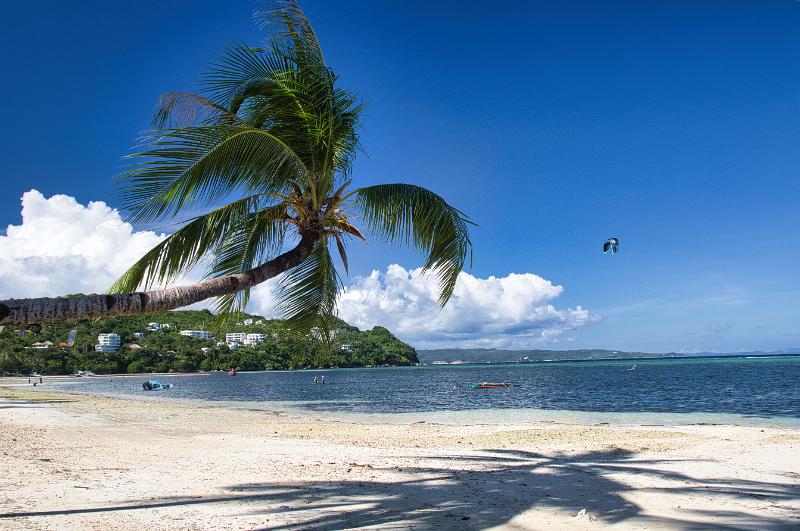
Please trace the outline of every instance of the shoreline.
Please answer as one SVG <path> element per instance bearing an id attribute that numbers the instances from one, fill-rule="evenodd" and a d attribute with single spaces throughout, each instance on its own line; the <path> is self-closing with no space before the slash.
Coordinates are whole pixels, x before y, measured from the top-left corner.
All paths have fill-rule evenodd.
<path id="1" fill-rule="evenodd" d="M 247 411 L 259 411 L 301 420 L 334 421 L 355 424 L 387 424 L 406 425 L 420 423 L 447 425 L 479 425 L 496 426 L 525 424 L 538 425 L 644 427 L 670 427 L 715 426 L 748 427 L 800 430 L 800 419 L 789 416 L 759 416 L 717 412 L 693 412 L 601 411 L 519 408 L 464 409 L 458 410 L 427 410 L 416 412 L 367 412 L 320 410 L 302 407 L 315 401 L 215 400 L 196 398 L 174 397 L 167 391 L 150 395 L 120 395 L 72 391 L 64 382 L 82 383 L 83 378 L 69 376 L 43 377 L 63 383 L 56 388 L 49 388 L 44 384 L 35 387 L 24 378 L 12 377 L 0 377 L 0 398 L 4 389 L 28 392 L 34 397 L 42 393 L 102 398 L 147 403 L 173 404 L 194 407 L 231 409 Z M 131 375 L 123 374 L 113 378 L 172 378 L 173 373 L 144 373 Z M 182 377 L 209 376 L 213 373 L 180 373 Z M 87 378 L 102 380 L 106 375 Z"/>
<path id="2" fill-rule="evenodd" d="M 47 529 L 209 529 L 232 528 L 330 529 L 362 526 L 477 529 L 566 529 L 721 526 L 768 529 L 796 528 L 800 523 L 800 429 L 739 426 L 606 426 L 550 423 L 493 425 L 356 423 L 327 419 L 295 418 L 275 412 L 191 404 L 24 390 L 0 387 L 0 452 L 5 474 L 0 480 L 0 527 Z"/>

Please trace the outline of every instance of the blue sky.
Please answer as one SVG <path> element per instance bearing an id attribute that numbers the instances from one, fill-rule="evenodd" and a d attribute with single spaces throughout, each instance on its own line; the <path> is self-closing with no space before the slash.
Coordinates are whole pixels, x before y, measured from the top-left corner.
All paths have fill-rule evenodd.
<path id="1" fill-rule="evenodd" d="M 354 174 L 360 183 L 408 181 L 428 186 L 474 218 L 475 263 L 470 273 L 481 278 L 531 272 L 565 288 L 554 304 L 560 307 L 582 306 L 601 318 L 551 344 L 555 347 L 604 347 L 646 351 L 775 349 L 800 346 L 800 214 L 800 1 L 642 2 L 507 2 L 500 10 L 485 2 L 329 2 L 308 0 L 301 3 L 320 36 L 329 64 L 340 74 L 342 85 L 360 93 L 366 103 L 363 142 L 366 152 L 357 162 Z M 1 144 L 0 226 L 20 223 L 20 196 L 29 190 L 74 196 L 80 204 L 102 199 L 112 205 L 112 179 L 139 132 L 147 128 L 157 97 L 166 91 L 191 89 L 216 52 L 234 42 L 259 43 L 263 34 L 251 23 L 252 2 L 226 1 L 19 3 L 5 7 L 3 42 L 6 77 L 0 86 L 6 125 Z M 351 276 L 364 275 L 393 263 L 415 268 L 421 260 L 407 251 L 372 242 L 367 247 L 351 246 Z M 615 257 L 602 255 L 601 244 L 609 235 L 621 238 L 621 252 Z"/>

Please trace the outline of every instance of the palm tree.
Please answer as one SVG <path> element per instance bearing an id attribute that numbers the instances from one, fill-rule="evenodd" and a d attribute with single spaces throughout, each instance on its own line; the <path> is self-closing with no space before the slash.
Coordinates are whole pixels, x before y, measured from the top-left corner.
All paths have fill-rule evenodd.
<path id="1" fill-rule="evenodd" d="M 265 47 L 234 46 L 223 53 L 203 83 L 201 94 L 171 92 L 161 98 L 151 133 L 119 181 L 119 198 L 133 223 L 163 222 L 203 210 L 137 261 L 114 285 L 108 295 L 0 301 L 0 324 L 21 323 L 139 313 L 178 308 L 213 297 L 221 314 L 245 308 L 251 287 L 282 274 L 278 284 L 279 313 L 297 327 L 308 327 L 333 314 L 341 283 L 330 251 L 334 245 L 347 272 L 346 246 L 352 238 L 367 240 L 355 223 L 357 219 L 364 230 L 389 240 L 410 244 L 426 256 L 424 268 L 440 280 L 439 304 L 447 303 L 471 249 L 467 217 L 431 191 L 409 183 L 352 188 L 351 169 L 359 147 L 359 118 L 362 106 L 354 94 L 337 86 L 337 76 L 326 64 L 314 30 L 295 1 L 287 1 L 257 10 L 256 19 L 263 25 L 278 23 L 279 30 L 271 34 Z M 206 267 L 207 278 L 193 285 L 152 290 L 154 286 L 165 286 L 195 267 Z"/>

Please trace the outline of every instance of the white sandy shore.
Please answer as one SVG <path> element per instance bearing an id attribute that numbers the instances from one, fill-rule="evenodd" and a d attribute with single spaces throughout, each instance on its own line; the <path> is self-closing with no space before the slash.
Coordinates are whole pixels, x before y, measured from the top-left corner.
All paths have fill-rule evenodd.
<path id="1" fill-rule="evenodd" d="M 0 389 L 0 529 L 313 529 L 372 528 L 465 529 L 575 529 L 607 527 L 629 529 L 691 529 L 713 527 L 729 529 L 800 528 L 800 430 L 734 426 L 637 427 L 536 424 L 472 425 L 357 423 L 290 418 L 261 411 Z"/>

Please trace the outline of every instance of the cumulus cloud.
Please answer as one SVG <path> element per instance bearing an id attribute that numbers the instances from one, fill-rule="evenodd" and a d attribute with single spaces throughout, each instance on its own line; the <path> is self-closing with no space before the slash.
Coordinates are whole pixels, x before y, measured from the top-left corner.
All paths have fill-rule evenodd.
<path id="1" fill-rule="evenodd" d="M 499 278 L 495 277 L 479 278 L 464 272 L 460 274 L 453 296 L 443 310 L 437 304 L 437 281 L 435 277 L 423 274 L 420 269 L 408 270 L 398 265 L 390 265 L 384 273 L 374 271 L 369 276 L 357 278 L 343 293 L 339 305 L 340 317 L 361 328 L 369 328 L 375 325 L 385 326 L 418 348 L 467 347 L 528 348 L 549 344 L 557 340 L 568 340 L 566 333 L 597 320 L 597 316 L 580 307 L 559 309 L 550 303 L 563 292 L 563 288 L 533 273 L 513 274 Z"/>
<path id="2" fill-rule="evenodd" d="M 7 226 L 5 237 L 0 235 L 0 298 L 48 296 L 55 296 L 79 292 L 103 292 L 134 262 L 166 236 L 149 231 L 134 231 L 132 226 L 122 220 L 118 211 L 99 201 L 81 205 L 72 197 L 65 195 L 55 195 L 47 199 L 35 189 L 22 195 L 22 224 Z"/>
<path id="3" fill-rule="evenodd" d="M 251 294 L 248 306 L 248 312 L 270 318 L 276 318 L 280 317 L 276 311 L 277 305 L 277 300 L 275 295 L 280 276 L 276 277 L 256 286 L 251 289 Z"/>

